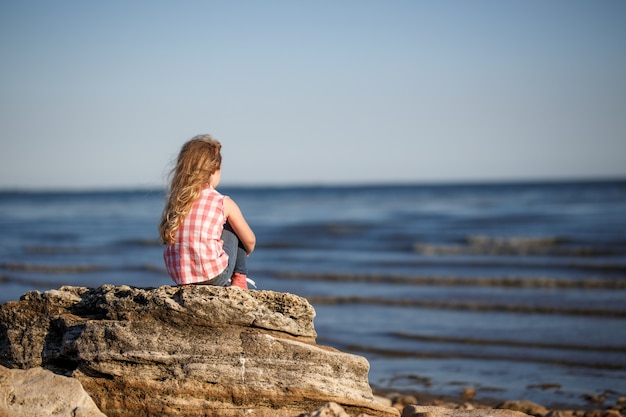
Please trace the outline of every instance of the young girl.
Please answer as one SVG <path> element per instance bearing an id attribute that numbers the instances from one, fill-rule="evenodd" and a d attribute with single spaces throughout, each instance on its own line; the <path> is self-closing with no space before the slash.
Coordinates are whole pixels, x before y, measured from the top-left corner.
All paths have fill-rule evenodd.
<path id="1" fill-rule="evenodd" d="M 247 289 L 247 274 L 246 257 L 254 250 L 256 239 L 254 234 L 236 203 L 232 199 L 215 191 L 221 179 L 221 144 L 209 135 L 198 135 L 184 144 L 179 154 L 176 166 L 173 171 L 169 193 L 160 224 L 159 230 L 162 241 L 167 246 L 164 250 L 164 259 L 168 273 L 177 284 L 207 284 L 221 286 L 235 286 Z"/>

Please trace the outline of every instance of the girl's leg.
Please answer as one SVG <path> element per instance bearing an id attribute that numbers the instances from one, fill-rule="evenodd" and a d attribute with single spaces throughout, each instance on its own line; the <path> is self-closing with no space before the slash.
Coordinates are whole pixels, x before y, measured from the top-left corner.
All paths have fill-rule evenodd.
<path id="1" fill-rule="evenodd" d="M 248 272 L 247 267 L 247 254 L 237 235 L 235 233 L 229 223 L 227 222 L 224 227 L 224 232 L 223 230 L 222 236 L 227 235 L 229 238 L 229 248 L 226 252 L 229 256 L 229 268 L 232 261 L 234 261 L 233 266 L 231 270 L 231 274 L 236 273 L 247 275 Z M 234 247 L 232 237 L 233 235 L 236 240 L 236 247 Z M 224 244 L 226 251 L 226 241 Z"/>
<path id="2" fill-rule="evenodd" d="M 247 254 L 241 243 L 238 244 L 236 260 L 233 272 L 238 273 L 245 275 L 248 273 L 247 266 Z"/>
<path id="3" fill-rule="evenodd" d="M 247 275 L 247 265 L 246 261 L 247 255 L 237 236 L 228 223 L 226 223 L 221 237 L 224 243 L 223 246 L 224 250 L 229 258 L 227 267 L 213 284 L 214 285 L 226 286 L 230 284 L 234 281 L 237 281 L 238 286 L 247 288 L 245 276 Z M 243 275 L 243 285 L 241 284 L 242 280 Z"/>
<path id="4" fill-rule="evenodd" d="M 248 289 L 247 270 L 246 260 L 247 254 L 243 247 L 239 246 L 237 252 L 238 254 L 234 272 L 231 279 L 231 286 L 235 286 L 244 289 Z"/>
<path id="5" fill-rule="evenodd" d="M 234 259 L 234 264 L 230 284 L 231 286 L 235 286 L 243 289 L 247 289 L 247 254 L 241 243 L 228 222 L 225 225 L 223 233 L 232 234 L 237 238 L 237 246 L 235 251 L 235 255 L 231 259 L 229 256 L 229 262 Z"/>

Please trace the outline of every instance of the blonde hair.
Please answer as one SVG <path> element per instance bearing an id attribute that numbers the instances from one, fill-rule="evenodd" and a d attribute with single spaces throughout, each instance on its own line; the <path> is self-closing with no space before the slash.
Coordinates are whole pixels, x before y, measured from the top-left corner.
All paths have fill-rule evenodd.
<path id="1" fill-rule="evenodd" d="M 200 196 L 203 189 L 209 183 L 211 175 L 221 168 L 221 144 L 209 135 L 197 135 L 183 145 L 179 154 L 176 165 L 170 174 L 171 180 L 169 191 L 159 227 L 159 231 L 162 242 L 169 245 L 175 243 L 175 235 L 183 220 L 190 210 L 191 206 Z"/>

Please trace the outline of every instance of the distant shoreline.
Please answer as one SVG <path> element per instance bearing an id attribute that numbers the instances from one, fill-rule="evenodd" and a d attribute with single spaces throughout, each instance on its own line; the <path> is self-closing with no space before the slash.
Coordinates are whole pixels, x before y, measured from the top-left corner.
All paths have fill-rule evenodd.
<path id="1" fill-rule="evenodd" d="M 518 179 L 495 180 L 479 180 L 471 179 L 465 180 L 395 181 L 345 182 L 331 183 L 321 182 L 317 183 L 309 182 L 299 184 L 287 183 L 229 184 L 226 180 L 220 188 L 224 190 L 287 190 L 323 190 L 334 189 L 409 188 L 421 187 L 426 188 L 455 188 L 459 187 L 468 188 L 499 187 L 520 187 L 578 185 L 595 185 L 626 184 L 626 177 L 605 177 L 587 178 L 581 177 L 577 178 Z M 0 194 L 66 194 L 70 195 L 77 194 L 143 193 L 163 193 L 166 189 L 166 184 L 161 185 L 103 186 L 96 186 L 88 187 L 84 186 L 70 187 L 45 186 L 39 187 L 0 187 Z"/>

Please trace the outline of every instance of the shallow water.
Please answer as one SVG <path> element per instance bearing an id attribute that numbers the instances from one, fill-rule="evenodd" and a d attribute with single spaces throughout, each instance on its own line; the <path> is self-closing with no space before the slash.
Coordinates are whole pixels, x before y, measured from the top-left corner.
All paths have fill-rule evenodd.
<path id="1" fill-rule="evenodd" d="M 584 404 L 582 393 L 598 394 L 610 389 L 615 397 L 626 393 L 626 182 L 583 183 L 278 188 L 233 188 L 220 190 L 236 199 L 257 234 L 258 245 L 248 264 L 259 289 L 287 291 L 307 297 L 315 307 L 319 342 L 367 357 L 371 364 L 370 381 L 374 387 L 426 391 L 438 394 L 458 394 L 465 386 L 474 386 L 481 397 L 528 399 L 544 403 Z M 156 230 L 164 198 L 159 191 L 125 191 L 121 192 L 0 192 L 0 302 L 17 299 L 28 290 L 45 290 L 65 285 L 97 286 L 105 283 L 151 286 L 172 284 L 164 271 Z"/>

